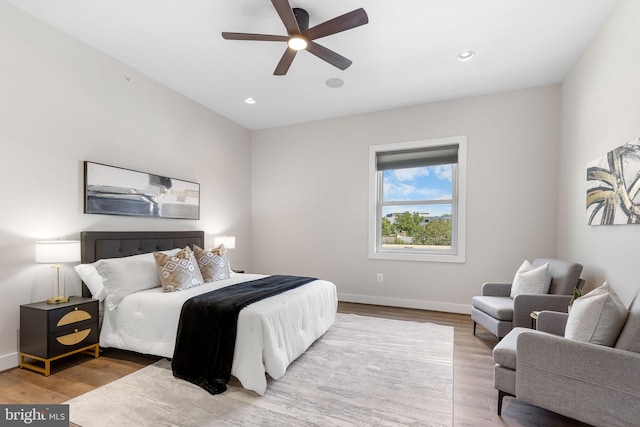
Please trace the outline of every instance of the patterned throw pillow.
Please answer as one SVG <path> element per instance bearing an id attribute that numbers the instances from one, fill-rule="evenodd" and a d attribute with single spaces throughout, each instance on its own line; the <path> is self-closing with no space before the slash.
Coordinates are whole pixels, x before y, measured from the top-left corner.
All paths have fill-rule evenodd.
<path id="1" fill-rule="evenodd" d="M 194 251 L 197 262 L 205 282 L 207 283 L 230 278 L 230 269 L 227 257 L 224 255 L 225 249 L 223 245 L 221 245 L 217 248 L 208 250 L 205 250 L 194 244 Z"/>
<path id="2" fill-rule="evenodd" d="M 162 286 L 164 292 L 173 292 L 188 289 L 203 284 L 204 281 L 193 252 L 188 246 L 173 256 L 169 256 L 159 252 L 153 252 Z"/>

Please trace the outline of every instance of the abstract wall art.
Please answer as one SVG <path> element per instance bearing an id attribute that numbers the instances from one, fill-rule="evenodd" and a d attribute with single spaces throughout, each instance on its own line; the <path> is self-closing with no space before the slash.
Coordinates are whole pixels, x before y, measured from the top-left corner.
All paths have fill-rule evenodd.
<path id="1" fill-rule="evenodd" d="M 589 225 L 640 224 L 640 138 L 624 145 L 620 146 L 609 152 L 604 156 L 589 163 L 587 170 L 587 191 L 586 196 L 587 220 Z"/>
<path id="2" fill-rule="evenodd" d="M 88 214 L 100 214 L 185 219 L 199 219 L 200 189 L 200 184 L 167 177 L 85 161 L 84 166 L 85 188 L 85 204 L 84 212 Z"/>

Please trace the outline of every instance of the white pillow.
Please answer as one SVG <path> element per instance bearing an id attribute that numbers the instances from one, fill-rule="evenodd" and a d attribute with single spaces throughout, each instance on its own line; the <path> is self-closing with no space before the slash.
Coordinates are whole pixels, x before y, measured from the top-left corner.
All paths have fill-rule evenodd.
<path id="1" fill-rule="evenodd" d="M 94 264 L 81 264 L 74 266 L 74 268 L 80 277 L 82 281 L 86 284 L 91 293 L 93 298 L 103 301 L 106 296 L 102 278 L 99 274 L 95 266 Z"/>
<path id="2" fill-rule="evenodd" d="M 606 282 L 604 284 L 583 296 L 576 299 L 573 304 L 569 313 L 565 330 L 565 338 L 572 340 L 613 347 L 627 319 L 628 312 L 626 308 Z"/>
<path id="3" fill-rule="evenodd" d="M 548 263 L 536 268 L 535 269 L 526 259 L 516 273 L 512 284 L 510 297 L 514 299 L 516 295 L 523 294 L 546 294 L 548 293 L 551 281 L 551 275 L 548 268 Z"/>
<path id="4" fill-rule="evenodd" d="M 115 309 L 122 299 L 132 293 L 161 286 L 153 253 L 143 254 L 119 258 L 102 259 L 94 263 L 96 270 L 102 278 L 106 296 L 105 301 L 106 305 L 109 310 Z M 179 248 L 168 251 L 161 251 L 170 256 L 174 255 L 180 250 Z"/>

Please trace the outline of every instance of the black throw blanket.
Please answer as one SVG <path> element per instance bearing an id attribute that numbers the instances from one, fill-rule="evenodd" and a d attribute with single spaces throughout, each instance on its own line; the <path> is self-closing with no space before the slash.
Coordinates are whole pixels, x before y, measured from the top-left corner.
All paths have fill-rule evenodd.
<path id="1" fill-rule="evenodd" d="M 180 316 L 172 365 L 173 376 L 186 380 L 203 388 L 213 395 L 226 391 L 226 385 L 230 379 L 235 346 L 238 316 L 241 309 L 248 305 L 268 297 L 299 287 L 317 279 L 308 277 L 274 275 L 259 279 L 230 286 L 190 298 L 183 305 Z"/>

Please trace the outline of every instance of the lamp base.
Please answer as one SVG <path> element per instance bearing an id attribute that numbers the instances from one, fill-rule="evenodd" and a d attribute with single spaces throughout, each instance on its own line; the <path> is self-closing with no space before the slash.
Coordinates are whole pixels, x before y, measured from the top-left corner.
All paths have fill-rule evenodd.
<path id="1" fill-rule="evenodd" d="M 56 297 L 51 297 L 47 299 L 47 304 L 55 304 L 67 302 L 69 301 L 69 297 L 67 296 L 54 296 Z"/>

